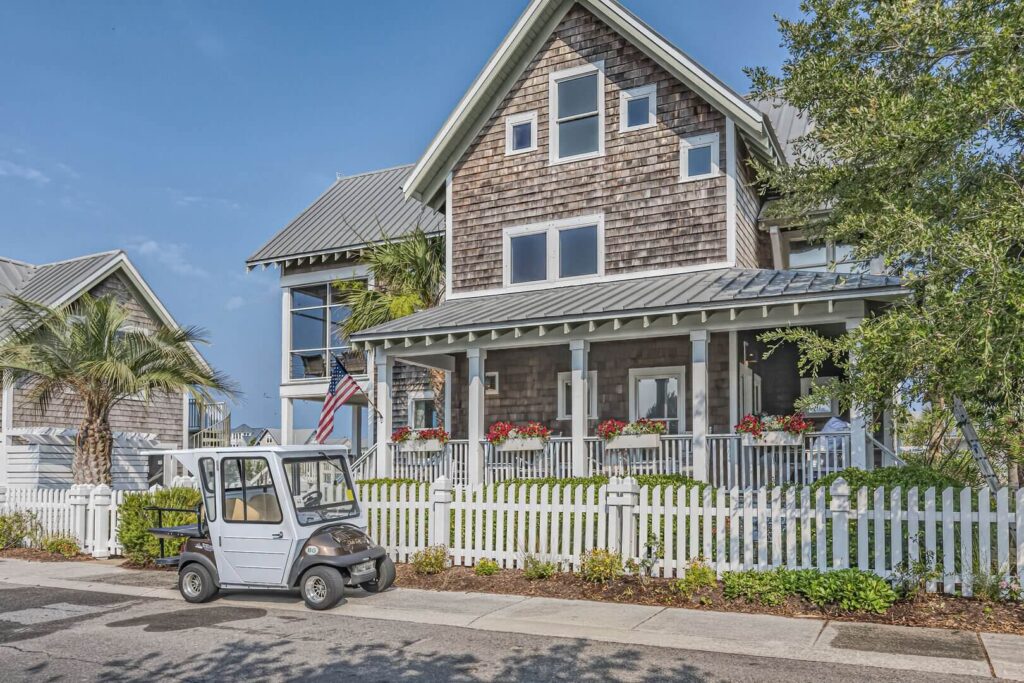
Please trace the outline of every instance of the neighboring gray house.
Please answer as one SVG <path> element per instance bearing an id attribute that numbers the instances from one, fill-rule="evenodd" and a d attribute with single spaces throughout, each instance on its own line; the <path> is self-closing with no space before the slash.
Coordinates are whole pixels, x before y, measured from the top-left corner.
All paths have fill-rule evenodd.
<path id="1" fill-rule="evenodd" d="M 346 352 L 380 411 L 374 426 L 378 473 L 393 474 L 412 457 L 387 443 L 394 428 L 429 415 L 422 367 L 447 372 L 445 421 L 456 442 L 447 449 L 452 475 L 475 483 L 526 470 L 535 475 L 586 475 L 604 467 L 606 455 L 594 431 L 599 420 L 651 417 L 667 422 L 670 434 L 645 467 L 732 482 L 736 472 L 773 462 L 775 481 L 801 476 L 816 476 L 845 464 L 868 467 L 892 448 L 890 430 L 869 435 L 863 417 L 824 404 L 811 414 L 817 427 L 846 425 L 834 438 L 803 441 L 781 456 L 751 447 L 734 430 L 744 413 L 788 413 L 813 384 L 797 368 L 796 349 L 787 347 L 765 360 L 758 333 L 781 326 L 805 325 L 837 336 L 906 293 L 899 281 L 852 259 L 845 245 L 807 243 L 798 227 L 763 217 L 772 193 L 757 183 L 750 162 L 789 164 L 794 140 L 808 130 L 809 122 L 790 106 L 750 100 L 734 91 L 614 0 L 533 0 L 415 165 L 341 179 L 248 261 L 248 267 L 280 265 L 283 294 L 282 415 L 289 426 L 292 398 L 322 399 L 326 356 L 332 347 Z M 442 305 L 343 339 L 331 333 L 331 323 L 344 317 L 324 283 L 337 279 L 366 277 L 357 260 L 359 248 L 383 229 L 396 236 L 418 223 L 445 235 L 447 247 L 446 300 Z M 541 454 L 499 454 L 482 443 L 488 425 L 496 420 L 543 422 L 555 435 Z"/>
<path id="2" fill-rule="evenodd" d="M 5 298 L 11 294 L 53 306 L 69 305 L 86 292 L 96 296 L 113 295 L 129 309 L 131 323 L 143 329 L 152 329 L 159 324 L 175 326 L 174 320 L 123 251 L 117 250 L 46 264 L 34 265 L 0 256 L 0 339 L 11 331 L 5 314 L 10 302 Z M 18 385 L 3 387 L 0 405 L 0 486 L 58 486 L 70 484 L 73 436 L 81 417 L 81 407 L 71 394 L 58 399 L 43 413 Z M 114 483 L 119 488 L 142 488 L 162 478 L 163 460 L 145 455 L 144 450 L 156 448 L 171 449 L 187 446 L 189 434 L 189 406 L 186 392 L 155 396 L 148 402 L 127 399 L 116 406 L 110 417 L 115 434 Z"/>

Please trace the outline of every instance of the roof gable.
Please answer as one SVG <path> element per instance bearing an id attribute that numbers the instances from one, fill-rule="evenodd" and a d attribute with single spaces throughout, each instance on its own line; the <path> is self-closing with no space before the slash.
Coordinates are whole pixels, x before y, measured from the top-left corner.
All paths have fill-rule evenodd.
<path id="1" fill-rule="evenodd" d="M 533 0 L 471 86 L 411 172 L 403 188 L 406 196 L 434 206 L 441 204 L 444 179 L 461 157 L 502 100 L 571 8 L 578 3 L 636 46 L 705 100 L 734 120 L 754 151 L 766 157 L 781 157 L 781 150 L 761 112 L 690 57 L 665 39 L 614 0 Z"/>

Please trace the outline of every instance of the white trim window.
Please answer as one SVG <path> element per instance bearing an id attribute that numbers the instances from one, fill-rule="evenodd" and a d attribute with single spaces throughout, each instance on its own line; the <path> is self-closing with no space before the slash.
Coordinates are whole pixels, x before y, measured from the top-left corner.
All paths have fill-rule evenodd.
<path id="1" fill-rule="evenodd" d="M 836 398 L 826 399 L 816 405 L 808 407 L 804 412 L 809 417 L 831 417 L 839 414 L 838 405 L 838 401 Z M 800 392 L 801 398 L 809 396 L 812 392 L 814 386 L 827 386 L 837 381 L 839 378 L 832 376 L 822 376 L 815 378 L 800 378 Z"/>
<path id="2" fill-rule="evenodd" d="M 527 286 L 535 283 L 593 278 L 602 276 L 604 272 L 604 216 L 601 214 L 508 228 L 503 231 L 503 279 L 506 287 Z"/>
<path id="3" fill-rule="evenodd" d="M 348 341 L 341 332 L 341 325 L 350 315 L 350 309 L 342 304 L 334 287 L 327 283 L 291 287 L 289 291 L 290 307 L 288 317 L 285 321 L 289 341 L 289 380 L 322 379 L 328 377 L 329 356 L 342 354 L 349 349 Z"/>
<path id="4" fill-rule="evenodd" d="M 651 127 L 656 124 L 657 104 L 657 84 L 649 84 L 620 92 L 619 132 L 628 132 Z"/>
<path id="5" fill-rule="evenodd" d="M 500 377 L 498 371 L 492 371 L 490 372 L 485 372 L 484 379 L 485 395 L 500 395 Z"/>
<path id="6" fill-rule="evenodd" d="M 551 164 L 561 163 L 598 157 L 604 155 L 604 61 L 552 73 L 549 78 L 549 159 Z"/>
<path id="7" fill-rule="evenodd" d="M 642 418 L 648 418 L 666 422 L 670 434 L 681 434 L 686 430 L 685 415 L 685 366 L 670 366 L 666 367 L 634 368 L 629 370 L 629 400 L 630 422 Z"/>
<path id="8" fill-rule="evenodd" d="M 720 154 L 719 133 L 714 133 L 684 138 L 680 142 L 680 182 L 687 182 L 701 180 L 715 177 L 720 174 L 719 161 Z"/>
<path id="9" fill-rule="evenodd" d="M 506 156 L 530 152 L 537 149 L 537 111 L 531 111 L 506 117 L 505 142 Z"/>
<path id="10" fill-rule="evenodd" d="M 802 232 L 785 236 L 785 260 L 786 268 L 792 270 L 850 273 L 862 273 L 875 272 L 871 259 L 857 260 L 854 256 L 854 248 L 848 245 L 831 242 L 811 242 L 804 238 Z"/>
<path id="11" fill-rule="evenodd" d="M 408 399 L 408 411 L 407 416 L 408 426 L 413 429 L 426 429 L 438 426 L 437 413 L 436 414 L 434 395 L 432 391 L 410 392 Z"/>
<path id="12" fill-rule="evenodd" d="M 557 395 L 558 403 L 557 420 L 570 420 L 572 416 L 572 372 L 559 372 L 557 376 Z M 596 419 L 598 415 L 597 400 L 597 371 L 591 369 L 588 373 L 587 390 L 587 419 Z"/>

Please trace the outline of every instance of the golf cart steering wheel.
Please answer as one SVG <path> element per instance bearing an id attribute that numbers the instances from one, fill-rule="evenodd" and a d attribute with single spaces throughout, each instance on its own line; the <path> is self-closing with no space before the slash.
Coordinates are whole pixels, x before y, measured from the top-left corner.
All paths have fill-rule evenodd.
<path id="1" fill-rule="evenodd" d="M 322 493 L 315 489 L 303 494 L 302 499 L 303 507 L 316 507 L 321 503 L 322 497 Z"/>

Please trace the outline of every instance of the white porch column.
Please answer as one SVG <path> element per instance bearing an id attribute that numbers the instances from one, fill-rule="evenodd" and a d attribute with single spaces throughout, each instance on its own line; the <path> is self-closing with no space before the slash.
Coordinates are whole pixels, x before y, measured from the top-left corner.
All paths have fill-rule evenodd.
<path id="1" fill-rule="evenodd" d="M 485 480 L 484 463 L 484 453 L 481 442 L 485 435 L 485 386 L 484 382 L 486 351 L 476 348 L 467 349 L 468 369 L 468 460 L 468 483 L 472 486 L 483 484 Z"/>
<path id="2" fill-rule="evenodd" d="M 376 397 L 377 416 L 376 423 L 376 433 L 378 476 L 387 478 L 392 476 L 393 470 L 393 454 L 388 445 L 392 429 L 392 379 L 394 363 L 394 358 L 387 355 L 381 351 L 375 355 Z"/>
<path id="3" fill-rule="evenodd" d="M 281 445 L 291 445 L 292 441 L 292 434 L 294 425 L 293 402 L 291 398 L 281 397 L 281 427 L 280 431 L 281 437 Z"/>
<path id="4" fill-rule="evenodd" d="M 351 413 L 350 450 L 353 457 L 358 457 L 362 451 L 362 417 L 363 409 L 361 405 L 355 404 L 350 404 Z"/>
<path id="5" fill-rule="evenodd" d="M 692 370 L 692 404 L 693 422 L 691 427 L 692 439 L 693 478 L 699 481 L 707 481 L 707 428 L 708 420 L 707 397 L 708 382 L 707 375 L 708 343 L 708 334 L 706 330 L 695 330 L 690 333 L 692 348 L 691 360 Z"/>
<path id="6" fill-rule="evenodd" d="M 851 436 L 851 466 L 863 469 L 869 469 L 867 458 L 867 441 L 866 420 L 860 407 L 853 405 L 850 410 Z M 846 320 L 846 326 L 847 332 L 856 328 L 861 324 L 861 318 L 851 318 Z M 856 362 L 856 358 L 851 353 L 850 360 L 851 368 Z"/>
<path id="7" fill-rule="evenodd" d="M 588 362 L 589 342 L 582 340 L 573 340 L 569 343 L 571 354 L 571 390 L 572 416 L 571 427 L 572 449 L 572 472 L 574 477 L 586 477 L 588 473 L 586 445 L 588 409 Z"/>
<path id="8" fill-rule="evenodd" d="M 738 335 L 737 331 L 733 330 L 728 333 L 728 345 L 729 361 L 728 365 L 729 377 L 729 405 L 730 433 L 735 432 L 735 427 L 741 418 L 739 411 L 739 350 Z"/>

